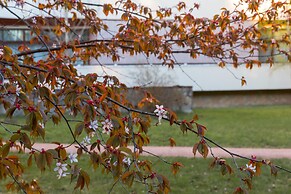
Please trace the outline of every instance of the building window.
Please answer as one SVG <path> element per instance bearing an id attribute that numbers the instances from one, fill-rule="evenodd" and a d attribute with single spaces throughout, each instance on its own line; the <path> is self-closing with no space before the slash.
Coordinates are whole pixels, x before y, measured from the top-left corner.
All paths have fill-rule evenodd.
<path id="1" fill-rule="evenodd" d="M 3 30 L 3 40 L 7 42 L 20 42 L 24 41 L 24 35 L 23 30 L 19 29 L 11 29 L 9 30 Z"/>
<path id="2" fill-rule="evenodd" d="M 8 29 L 0 29 L 0 46 L 2 45 L 6 45 L 10 47 L 13 51 L 15 53 L 19 52 L 18 51 L 18 47 L 22 44 L 26 45 L 27 46 L 32 50 L 40 49 L 41 48 L 45 48 L 45 46 L 40 42 L 32 44 L 30 44 L 30 42 L 31 38 L 35 37 L 35 34 L 30 32 L 32 31 L 28 29 L 10 29 L 6 28 Z M 57 36 L 53 31 L 51 28 L 45 27 L 47 28 L 42 29 L 41 37 L 45 35 L 49 37 L 49 41 L 47 45 L 52 46 L 53 44 L 60 45 L 65 41 L 66 37 L 68 41 L 72 41 L 75 39 L 81 38 L 81 41 L 88 41 L 89 39 L 89 29 L 85 27 L 71 28 L 75 32 L 68 31 L 66 35 L 64 32 L 61 36 Z M 37 60 L 45 58 L 48 54 L 49 53 L 46 52 L 42 53 L 35 53 L 33 57 Z M 84 63 L 83 61 L 79 60 L 77 61 L 76 61 L 75 65 L 82 65 L 88 63 L 88 62 Z M 72 53 L 69 49 L 67 53 L 68 54 L 72 54 Z"/>
<path id="3" fill-rule="evenodd" d="M 289 36 L 290 36 L 291 32 L 291 28 L 290 21 L 286 20 L 281 20 L 279 21 L 275 21 L 271 23 L 267 23 L 261 24 L 260 23 L 261 37 L 264 41 L 264 43 L 268 46 L 264 49 L 259 50 L 259 59 L 262 63 L 267 62 L 268 62 L 270 58 L 275 63 L 286 63 L 289 61 L 288 60 L 287 56 L 282 53 L 279 52 L 277 47 L 279 46 L 282 51 L 289 53 L 291 52 L 291 45 L 286 42 L 288 41 L 284 41 L 284 37 Z M 272 29 L 272 26 L 277 26 L 277 30 Z"/>

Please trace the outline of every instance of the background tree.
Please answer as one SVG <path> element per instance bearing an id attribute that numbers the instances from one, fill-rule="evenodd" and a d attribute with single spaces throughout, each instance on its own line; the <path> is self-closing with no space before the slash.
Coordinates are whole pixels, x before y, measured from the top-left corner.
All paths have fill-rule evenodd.
<path id="1" fill-rule="evenodd" d="M 270 45 L 273 49 L 272 55 L 283 55 L 290 61 L 290 51 L 282 48 L 280 42 L 290 45 L 290 34 L 285 34 L 275 39 L 267 40 L 262 37 L 262 32 L 265 28 L 258 25 L 266 22 L 270 31 L 277 32 L 281 24 L 275 23 L 280 13 L 290 16 L 290 9 L 288 1 L 269 1 L 269 7 L 261 11 L 260 7 L 267 1 L 259 0 L 239 0 L 234 10 L 222 9 L 221 13 L 210 18 L 197 18 L 191 13 L 200 6 L 196 3 L 188 9 L 182 1 L 172 8 L 160 8 L 156 10 L 137 4 L 130 0 L 107 4 L 89 3 L 72 0 L 62 0 L 38 2 L 0 0 L 0 6 L 12 14 L 30 30 L 31 39 L 28 44 L 18 44 L 18 51 L 13 51 L 4 42 L 0 51 L 1 103 L 4 107 L 8 118 L 12 118 L 16 110 L 22 111 L 26 119 L 25 123 L 17 124 L 1 121 L 1 125 L 6 132 L 10 134 L 8 138 L 2 138 L 0 146 L 0 178 L 12 177 L 13 181 L 7 188 L 17 188 L 25 193 L 42 192 L 36 181 L 25 181 L 22 176 L 25 171 L 23 161 L 12 152 L 13 147 L 20 151 L 29 150 L 28 165 L 36 165 L 42 172 L 53 166 L 59 178 L 70 175 L 76 189 L 82 189 L 90 184 L 90 178 L 81 166 L 74 164 L 82 157 L 88 158 L 93 167 L 112 174 L 113 179 L 130 187 L 134 182 L 146 185 L 147 192 L 168 193 L 170 189 L 169 183 L 166 177 L 152 170 L 151 163 L 140 158 L 140 154 L 147 151 L 143 148 L 150 143 L 147 133 L 151 125 L 151 117 L 156 117 L 159 123 L 164 120 L 172 125 L 179 125 L 182 132 L 190 131 L 198 135 L 199 140 L 193 147 L 194 156 L 198 151 L 205 159 L 211 151 L 211 145 L 218 146 L 232 156 L 240 157 L 249 161 L 245 168 L 236 168 L 246 174 L 242 180 L 250 189 L 252 177 L 260 174 L 260 165 L 270 165 L 272 175 L 277 175 L 278 168 L 290 172 L 288 170 L 275 165 L 270 161 L 244 157 L 229 151 L 205 136 L 206 127 L 197 123 L 195 119 L 190 121 L 178 120 L 176 114 L 169 109 L 158 105 L 151 113 L 133 109 L 126 96 L 126 86 L 113 76 L 101 76 L 95 73 L 79 75 L 74 66 L 80 60 L 86 62 L 93 59 L 98 61 L 102 57 L 106 56 L 113 61 L 118 61 L 122 55 L 134 56 L 140 54 L 156 58 L 169 68 L 175 68 L 175 54 L 187 53 L 194 59 L 202 55 L 213 58 L 222 68 L 229 63 L 236 67 L 244 63 L 248 69 L 261 64 L 256 55 L 259 50 L 267 50 Z M 68 154 L 62 142 L 55 142 L 55 149 L 41 150 L 34 149 L 34 139 L 40 137 L 45 140 L 45 124 L 51 120 L 56 124 L 65 122 L 72 139 L 71 146 L 77 146 L 77 154 Z M 54 10 L 66 11 L 72 16 L 70 22 L 81 20 L 91 34 L 91 40 L 83 40 L 65 19 L 52 14 Z M 117 32 L 113 34 L 110 28 L 99 16 L 101 11 L 106 15 L 117 14 L 122 19 L 116 27 Z M 214 159 L 212 166 L 220 166 L 222 174 L 235 172 L 224 160 L 212 154 Z M 58 42 L 43 32 L 44 27 L 52 24 L 53 32 L 57 38 L 67 33 L 76 34 L 69 40 L 58 38 Z M 12 7 L 23 10 L 38 9 L 37 14 L 29 18 L 22 18 Z M 170 163 L 174 175 L 182 165 L 178 162 Z M 149 93 L 141 102 L 155 102 Z M 235 190 L 236 194 L 247 192 L 239 185 Z M 265 61 L 273 65 L 273 56 L 268 56 Z M 10 125 L 16 125 L 17 130 L 9 130 Z M 78 138 L 83 132 L 88 135 L 83 139 Z M 40 53 L 47 53 L 41 58 L 34 57 Z M 105 31 L 111 38 L 102 38 Z M 240 49 L 249 51 L 241 55 Z M 31 49 L 36 44 L 41 46 Z M 69 114 L 76 118 L 71 120 Z M 174 11 L 181 14 L 173 15 Z M 242 77 L 242 84 L 246 83 Z M 128 145 L 134 146 L 131 150 Z M 290 17 L 286 19 L 290 22 Z"/>

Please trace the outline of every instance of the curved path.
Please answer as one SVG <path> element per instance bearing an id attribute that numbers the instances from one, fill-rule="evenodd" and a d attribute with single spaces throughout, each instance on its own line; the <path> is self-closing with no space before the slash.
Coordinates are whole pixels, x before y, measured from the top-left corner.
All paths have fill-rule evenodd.
<path id="1" fill-rule="evenodd" d="M 225 148 L 228 150 L 234 153 L 247 157 L 251 157 L 251 155 L 253 155 L 257 156 L 257 158 L 269 159 L 280 158 L 290 158 L 291 160 L 291 149 L 271 148 Z M 144 150 L 148 152 L 159 156 L 168 157 L 192 157 L 194 156 L 192 152 L 192 147 L 184 147 L 150 146 L 146 146 L 145 145 Z M 57 147 L 57 145 L 55 144 L 39 143 L 35 143 L 33 147 L 37 149 L 41 150 L 42 148 L 46 150 L 49 149 L 53 149 Z M 212 150 L 215 156 L 221 157 L 223 158 L 227 158 L 231 157 L 229 154 L 219 148 L 218 148 L 213 147 Z M 69 153 L 76 152 L 76 150 L 75 145 L 73 145 L 66 149 Z M 202 156 L 198 153 L 197 152 L 196 157 L 200 157 Z M 143 151 L 143 155 L 149 155 L 148 153 L 144 152 Z M 134 148 L 129 146 L 130 150 Z M 67 144 L 63 144 L 63 146 L 67 146 Z M 210 152 L 208 156 L 209 157 L 211 157 Z"/>

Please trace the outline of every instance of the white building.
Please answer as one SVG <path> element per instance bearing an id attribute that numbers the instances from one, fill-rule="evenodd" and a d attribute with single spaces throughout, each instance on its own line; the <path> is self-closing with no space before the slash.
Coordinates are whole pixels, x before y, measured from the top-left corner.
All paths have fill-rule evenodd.
<path id="1" fill-rule="evenodd" d="M 158 67 L 159 76 L 169 75 L 174 81 L 169 85 L 193 86 L 193 91 L 234 91 L 257 90 L 280 90 L 291 89 L 291 67 L 290 62 L 282 61 L 275 63 L 273 67 L 270 67 L 269 64 L 264 64 L 260 67 L 255 67 L 252 69 L 246 69 L 244 65 L 234 69 L 231 64 L 222 69 L 209 58 L 202 56 L 195 60 L 189 57 L 185 54 L 180 54 L 175 56 L 179 65 L 176 65 L 174 69 L 169 69 L 166 67 Z M 101 74 L 107 73 L 118 77 L 120 81 L 130 86 L 134 86 L 137 84 L 135 80 L 134 72 L 138 72 L 139 66 L 148 65 L 155 65 L 161 63 L 154 57 L 147 58 L 142 55 L 135 57 L 124 56 L 119 62 L 113 62 L 107 58 L 100 58 L 100 62 L 105 66 L 101 67 L 96 61 L 92 60 L 90 65 L 76 66 L 80 73 L 83 74 L 95 72 Z M 218 0 L 200 0 L 200 9 L 196 11 L 197 17 L 210 17 L 219 12 L 221 7 L 225 7 L 229 9 L 233 8 L 236 1 Z M 14 36 L 16 41 L 21 36 L 26 37 L 20 33 L 26 34 L 25 31 L 19 32 L 19 29 L 25 30 L 25 26 L 13 25 L 3 27 L 3 19 L 0 19 L 0 39 L 5 41 L 4 30 L 9 30 L 9 34 Z M 39 10 L 34 10 L 25 6 L 22 10 L 13 10 L 23 18 L 30 18 L 39 13 Z M 108 17 L 100 16 L 105 18 L 108 25 L 114 33 L 116 24 L 120 22 L 112 16 Z M 157 1 L 149 0 L 140 2 L 153 9 L 157 8 L 162 1 Z M 0 18 L 15 18 L 15 16 L 3 9 L 0 9 Z M 166 6 L 171 7 L 179 1 L 168 1 Z M 248 83 L 241 87 L 241 81 L 242 75 Z M 65 15 L 65 12 L 58 11 L 53 14 Z M 104 32 L 103 37 L 110 36 Z M 289 32 L 290 23 L 286 30 Z M 14 38 L 9 42 L 13 44 Z M 194 3 L 188 0 L 187 3 Z M 147 84 L 152 80 L 147 80 Z M 108 3 L 111 1 L 103 1 Z"/>

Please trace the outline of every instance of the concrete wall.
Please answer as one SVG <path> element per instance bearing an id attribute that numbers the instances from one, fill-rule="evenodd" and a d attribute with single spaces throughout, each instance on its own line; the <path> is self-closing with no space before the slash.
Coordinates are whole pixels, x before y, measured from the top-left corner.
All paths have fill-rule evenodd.
<path id="1" fill-rule="evenodd" d="M 130 102 L 132 102 L 135 108 L 138 108 L 138 102 L 144 98 L 146 93 L 144 92 L 146 91 L 150 92 L 159 102 L 151 104 L 147 103 L 146 102 L 145 106 L 141 108 L 147 111 L 152 111 L 155 109 L 154 105 L 156 104 L 160 105 L 164 105 L 164 107 L 168 107 L 172 110 L 177 111 L 188 112 L 192 112 L 192 99 L 193 101 L 192 94 L 192 88 L 191 86 L 185 87 L 179 86 L 176 86 L 172 87 L 151 87 L 135 89 L 131 88 L 128 89 L 127 96 Z"/>
<path id="2" fill-rule="evenodd" d="M 286 90 L 267 90 L 245 91 L 223 91 L 201 92 L 193 92 L 192 107 L 195 108 L 199 108 L 228 107 L 245 106 L 268 105 L 291 105 L 291 90 L 290 89 Z"/>
<path id="3" fill-rule="evenodd" d="M 231 107 L 247 106 L 270 105 L 291 105 L 291 89 L 277 90 L 263 90 L 241 91 L 206 91 L 192 92 L 190 87 L 184 87 L 176 86 L 174 87 L 157 87 L 145 88 L 149 91 L 159 99 L 161 104 L 172 109 L 176 111 L 189 112 L 196 108 L 208 108 Z M 138 101 L 144 97 L 144 89 L 135 90 L 129 89 L 128 93 L 128 97 L 136 106 Z M 151 110 L 155 108 L 152 107 L 145 107 Z"/>

